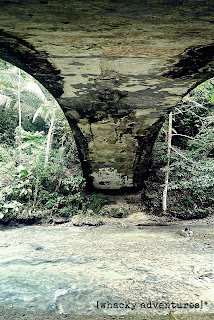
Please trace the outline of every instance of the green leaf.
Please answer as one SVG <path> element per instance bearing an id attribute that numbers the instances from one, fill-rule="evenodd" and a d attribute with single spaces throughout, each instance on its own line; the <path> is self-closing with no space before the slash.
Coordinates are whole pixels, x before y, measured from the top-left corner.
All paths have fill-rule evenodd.
<path id="1" fill-rule="evenodd" d="M 211 102 L 214 103 L 214 93 L 211 98 Z"/>
<path id="2" fill-rule="evenodd" d="M 24 169 L 25 170 L 22 170 L 18 173 L 21 174 L 28 174 L 29 172 L 28 171 Z"/>

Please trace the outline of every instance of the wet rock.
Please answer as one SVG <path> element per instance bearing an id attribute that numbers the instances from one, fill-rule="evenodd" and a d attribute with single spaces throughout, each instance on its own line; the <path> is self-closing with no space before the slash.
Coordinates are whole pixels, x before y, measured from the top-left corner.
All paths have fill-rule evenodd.
<path id="1" fill-rule="evenodd" d="M 103 217 L 102 217 L 95 215 L 90 216 L 86 214 L 79 214 L 81 215 L 77 215 L 72 218 L 72 222 L 74 226 L 99 226 L 104 224 L 104 220 Z"/>
<path id="2" fill-rule="evenodd" d="M 32 248 L 39 251 L 42 250 L 44 250 L 44 247 L 40 245 L 35 245 L 37 244 L 33 245 L 35 244 L 31 245 Z"/>
<path id="3" fill-rule="evenodd" d="M 181 230 L 180 235 L 181 235 L 185 237 L 192 237 L 194 234 L 192 230 L 191 229 L 186 227 L 185 229 Z"/>
<path id="4" fill-rule="evenodd" d="M 55 224 L 61 224 L 66 223 L 70 221 L 70 218 L 68 217 L 61 217 L 53 216 L 52 218 L 52 222 Z"/>
<path id="5" fill-rule="evenodd" d="M 109 205 L 105 206 L 101 209 L 99 213 L 103 216 L 106 216 L 116 218 L 124 218 L 128 216 L 131 212 L 129 206 L 125 204 L 121 206 L 121 205 L 117 204 L 119 205 Z"/>

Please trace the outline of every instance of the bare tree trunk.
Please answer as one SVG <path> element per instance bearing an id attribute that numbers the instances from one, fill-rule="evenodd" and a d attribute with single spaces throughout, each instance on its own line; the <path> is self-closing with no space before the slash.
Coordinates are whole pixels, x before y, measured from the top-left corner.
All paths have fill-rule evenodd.
<path id="1" fill-rule="evenodd" d="M 169 180 L 170 166 L 170 154 L 171 150 L 172 132 L 172 112 L 170 112 L 168 122 L 168 139 L 167 158 L 167 162 L 165 176 L 165 181 L 163 193 L 162 202 L 162 209 L 164 214 L 167 214 L 167 196 Z"/>
<path id="2" fill-rule="evenodd" d="M 169 119 L 167 119 L 169 118 L 165 119 L 164 125 L 165 139 L 165 143 L 169 142 L 168 141 L 168 130 L 169 126 L 168 128 L 169 123 Z"/>
<path id="3" fill-rule="evenodd" d="M 34 210 L 36 205 L 38 193 L 39 180 L 38 171 L 38 157 L 36 157 L 36 178 L 35 189 L 34 194 L 33 207 L 32 205 L 33 209 Z"/>
<path id="4" fill-rule="evenodd" d="M 20 69 L 18 69 L 18 76 L 19 74 L 18 80 L 19 78 L 18 83 L 18 103 L 19 119 L 19 127 L 21 128 L 22 121 L 21 120 L 21 108 L 20 93 L 21 89 L 20 85 L 21 77 Z"/>
<path id="5" fill-rule="evenodd" d="M 17 138 L 17 143 L 19 147 L 21 144 L 21 128 L 22 122 L 21 105 L 20 95 L 21 91 L 21 72 L 19 68 L 18 70 L 18 86 L 17 95 L 18 105 L 19 121 L 18 131 Z M 21 147 L 19 151 L 20 157 L 21 160 Z"/>
<path id="6" fill-rule="evenodd" d="M 55 111 L 53 111 L 53 112 L 50 125 L 47 138 L 46 152 L 45 157 L 44 168 L 46 168 L 48 163 L 50 150 L 51 148 L 51 139 L 53 131 L 55 116 Z"/>

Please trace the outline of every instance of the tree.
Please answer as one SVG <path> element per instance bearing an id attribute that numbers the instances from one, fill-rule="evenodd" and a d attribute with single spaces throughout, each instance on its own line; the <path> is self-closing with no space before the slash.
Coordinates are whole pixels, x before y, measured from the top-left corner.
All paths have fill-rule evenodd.
<path id="1" fill-rule="evenodd" d="M 167 140 L 168 144 L 167 151 L 167 163 L 165 171 L 165 181 L 163 193 L 162 202 L 162 209 L 164 214 L 168 213 L 167 212 L 167 195 L 169 182 L 170 166 L 170 155 L 171 151 L 172 135 L 172 112 L 169 113 L 168 126 L 168 135 Z"/>
<path id="2" fill-rule="evenodd" d="M 214 114 L 213 106 L 214 104 L 214 98 L 213 91 L 214 87 L 211 79 L 202 84 L 189 93 L 173 111 L 169 116 L 167 134 L 163 127 L 153 149 L 153 170 L 147 183 L 146 200 L 149 207 L 163 213 L 167 212 L 177 216 L 189 217 L 192 216 L 202 216 L 212 212 L 212 208 L 214 201 Z M 162 196 L 160 193 L 160 184 L 163 184 L 163 191 Z M 162 200 L 162 206 L 160 206 L 159 196 Z M 165 135 L 168 139 L 163 139 Z"/>
<path id="3" fill-rule="evenodd" d="M 48 163 L 51 146 L 53 138 L 54 130 L 54 126 L 57 109 L 58 108 L 59 108 L 58 104 L 56 102 L 54 103 L 50 101 L 46 100 L 46 103 L 41 105 L 37 110 L 34 116 L 33 121 L 34 122 L 38 116 L 39 115 L 41 115 L 49 125 L 49 128 L 47 136 L 46 149 L 45 155 L 44 168 L 46 168 Z"/>
<path id="4" fill-rule="evenodd" d="M 6 70 L 0 70 L 0 105 L 9 107 L 10 106 L 17 108 L 20 112 L 20 103 L 22 103 L 25 109 L 32 109 L 32 107 L 41 103 L 45 98 L 44 94 L 39 86 L 33 78 L 29 75 L 18 68 L 13 66 L 9 66 Z M 19 126 L 21 122 L 19 117 Z"/>
<path id="5" fill-rule="evenodd" d="M 37 107 L 45 100 L 45 96 L 40 87 L 32 77 L 21 70 L 13 66 L 4 63 L 3 66 L 0 63 L 0 101 L 1 113 L 7 113 L 10 108 L 11 112 L 14 108 L 18 110 L 17 124 L 14 128 L 18 127 L 16 133 L 18 141 L 18 144 L 20 144 L 21 129 L 23 124 L 22 121 L 22 112 L 24 112 L 26 116 L 33 116 L 35 112 L 31 112 Z M 4 125 L 5 124 L 1 123 L 2 129 L 2 133 L 4 133 L 5 129 Z M 0 128 L 0 134 L 1 132 L 1 126 Z"/>
<path id="6" fill-rule="evenodd" d="M 34 79 L 23 71 L 0 61 L 0 172 L 0 219 L 13 219 L 20 214 L 25 216 L 36 212 L 39 207 L 42 213 L 45 207 L 51 214 L 55 212 L 64 215 L 72 215 L 74 211 L 76 214 L 82 206 L 83 197 L 82 193 L 85 183 L 80 166 L 78 162 L 74 141 L 72 137 L 69 125 L 62 111 L 51 95 Z M 18 139 L 19 143 L 14 142 Z"/>

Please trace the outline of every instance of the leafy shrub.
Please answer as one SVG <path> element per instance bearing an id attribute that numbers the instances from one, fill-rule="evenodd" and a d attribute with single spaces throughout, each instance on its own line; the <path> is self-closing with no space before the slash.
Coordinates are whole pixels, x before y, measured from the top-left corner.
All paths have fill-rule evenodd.
<path id="1" fill-rule="evenodd" d="M 85 194 L 85 198 L 83 204 L 83 208 L 84 212 L 88 212 L 86 211 L 90 210 L 95 213 L 99 213 L 104 206 L 110 204 L 114 203 L 115 201 L 114 199 L 108 196 L 102 195 L 104 194 L 95 193 L 91 193 L 89 194 Z"/>
<path id="2" fill-rule="evenodd" d="M 182 218 L 203 217 L 213 212 L 214 196 L 214 161 L 213 157 L 214 143 L 214 116 L 212 96 L 214 87 L 211 80 L 201 85 L 194 90 L 186 97 L 180 105 L 175 108 L 173 125 L 174 131 L 172 142 L 173 146 L 170 156 L 170 179 L 168 189 L 168 213 L 174 216 Z M 166 157 L 166 151 L 167 145 L 164 141 L 164 135 L 161 133 L 154 146 L 152 156 L 152 168 L 150 176 L 146 184 L 147 188 L 143 199 L 149 210 L 159 214 L 162 212 L 162 195 L 167 158 Z"/>

